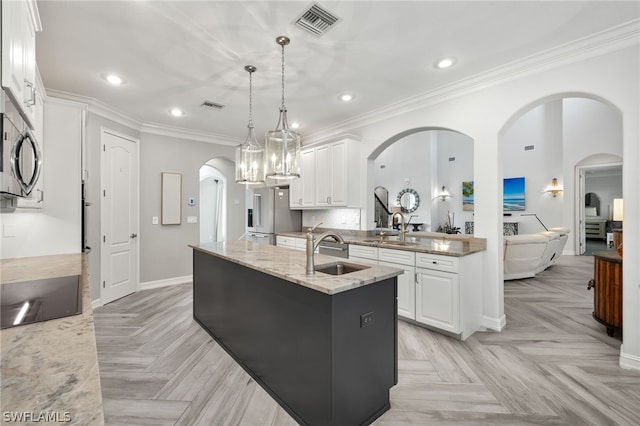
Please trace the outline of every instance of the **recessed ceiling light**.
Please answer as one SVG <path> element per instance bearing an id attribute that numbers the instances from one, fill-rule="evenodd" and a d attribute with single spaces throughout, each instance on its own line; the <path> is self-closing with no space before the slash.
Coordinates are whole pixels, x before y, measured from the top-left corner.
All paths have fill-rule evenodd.
<path id="1" fill-rule="evenodd" d="M 457 59 L 453 57 L 449 57 L 438 60 L 434 65 L 435 67 L 439 69 L 444 69 L 448 68 L 452 66 L 456 63 Z"/>
<path id="2" fill-rule="evenodd" d="M 340 96 L 340 100 L 344 102 L 348 102 L 354 99 L 353 95 L 349 94 L 344 94 Z"/>
<path id="3" fill-rule="evenodd" d="M 184 113 L 181 109 L 177 108 L 173 108 L 169 111 L 171 115 L 178 117 L 180 117 L 184 115 Z"/>
<path id="4" fill-rule="evenodd" d="M 118 76 L 114 74 L 111 74 L 106 76 L 106 80 L 113 85 L 119 85 L 123 83 L 123 79 Z"/>
<path id="5" fill-rule="evenodd" d="M 296 129 L 300 127 L 300 124 L 297 122 L 292 122 L 290 126 L 291 128 Z"/>

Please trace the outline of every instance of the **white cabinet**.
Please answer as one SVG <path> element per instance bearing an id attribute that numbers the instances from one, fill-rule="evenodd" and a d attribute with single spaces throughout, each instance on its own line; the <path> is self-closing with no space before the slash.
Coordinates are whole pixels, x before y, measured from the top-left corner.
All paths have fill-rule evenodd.
<path id="1" fill-rule="evenodd" d="M 435 328 L 459 335 L 463 341 L 482 326 L 482 299 L 483 276 L 482 251 L 461 257 L 455 257 L 421 253 L 416 254 L 416 321 Z"/>
<path id="2" fill-rule="evenodd" d="M 392 267 L 401 268 L 405 271 L 404 274 L 398 276 L 397 283 L 397 297 L 398 315 L 415 320 L 416 318 L 415 286 L 416 272 L 415 263 L 416 253 L 414 252 L 393 249 L 379 248 L 378 253 L 378 264 Z"/>
<path id="3" fill-rule="evenodd" d="M 416 268 L 416 321 L 428 325 L 453 333 L 459 333 L 459 279 L 458 274 L 428 269 Z"/>
<path id="4" fill-rule="evenodd" d="M 39 28 L 39 19 L 34 0 L 18 0 L 14 1 L 2 1 L 2 86 L 5 87 L 31 128 L 35 128 L 34 119 L 36 98 L 36 64 L 35 33 Z"/>
<path id="5" fill-rule="evenodd" d="M 290 207 L 296 209 L 324 208 L 337 207 L 356 207 L 360 206 L 359 187 L 360 178 L 359 171 L 358 142 L 349 138 L 306 148 L 301 151 L 301 178 L 290 186 L 291 190 Z"/>
<path id="6" fill-rule="evenodd" d="M 278 235 L 276 238 L 276 246 L 284 247 L 301 251 L 306 251 L 306 238 L 299 238 L 286 236 L 282 236 Z M 319 249 L 315 249 L 315 253 L 318 253 Z"/>

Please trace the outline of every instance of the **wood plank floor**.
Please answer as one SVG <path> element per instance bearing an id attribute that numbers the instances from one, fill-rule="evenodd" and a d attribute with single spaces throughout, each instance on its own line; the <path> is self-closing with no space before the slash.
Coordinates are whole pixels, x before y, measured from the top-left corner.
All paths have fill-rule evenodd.
<path id="1" fill-rule="evenodd" d="M 374 423 L 385 426 L 416 425 L 640 425 L 640 373 L 618 368 L 620 339 L 607 336 L 604 327 L 591 318 L 593 294 L 585 288 L 592 274 L 593 258 L 589 256 L 562 256 L 559 262 L 533 279 L 506 281 L 505 286 L 505 307 L 507 326 L 502 333 L 480 332 L 463 342 L 399 321 L 399 384 L 391 390 L 391 409 Z M 296 425 L 291 417 L 226 354 L 192 319 L 192 295 L 190 283 L 165 288 L 142 291 L 95 310 L 96 335 L 106 424 L 111 425 Z"/>

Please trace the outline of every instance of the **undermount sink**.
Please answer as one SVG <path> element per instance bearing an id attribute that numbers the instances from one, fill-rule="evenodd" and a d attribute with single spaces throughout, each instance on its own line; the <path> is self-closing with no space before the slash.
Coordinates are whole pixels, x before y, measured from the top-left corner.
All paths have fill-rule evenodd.
<path id="1" fill-rule="evenodd" d="M 314 271 L 332 275 L 342 275 L 362 270 L 368 269 L 369 266 L 350 264 L 351 263 L 338 262 L 340 263 L 335 263 L 316 267 Z"/>

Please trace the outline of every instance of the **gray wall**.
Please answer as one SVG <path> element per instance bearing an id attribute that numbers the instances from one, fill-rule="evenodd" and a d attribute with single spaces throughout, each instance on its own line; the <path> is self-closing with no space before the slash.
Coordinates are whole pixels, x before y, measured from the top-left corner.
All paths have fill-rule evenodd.
<path id="1" fill-rule="evenodd" d="M 227 191 L 227 237 L 231 240 L 239 238 L 244 231 L 244 186 L 236 184 L 232 159 L 235 154 L 234 147 L 143 133 L 141 137 L 140 164 L 140 282 L 144 284 L 156 281 L 188 276 L 192 274 L 192 250 L 187 245 L 199 243 L 199 224 L 187 224 L 187 216 L 199 216 L 199 168 L 213 158 L 218 158 L 216 166 L 226 176 L 228 184 Z M 161 172 L 177 172 L 182 174 L 182 219 L 180 225 L 152 225 L 152 216 L 160 217 L 161 189 Z M 188 206 L 188 200 L 191 196 L 197 200 L 195 206 Z"/>

